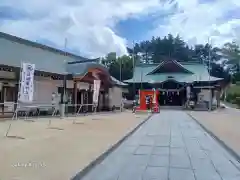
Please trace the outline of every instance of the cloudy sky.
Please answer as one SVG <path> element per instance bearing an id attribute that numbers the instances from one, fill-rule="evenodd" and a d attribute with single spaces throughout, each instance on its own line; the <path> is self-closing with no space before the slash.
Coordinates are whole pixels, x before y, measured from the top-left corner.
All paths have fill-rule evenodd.
<path id="1" fill-rule="evenodd" d="M 210 36 L 213 44 L 221 46 L 224 42 L 234 40 L 240 43 L 240 0 L 0 0 L 0 31 L 58 48 L 63 49 L 64 45 L 64 39 L 67 38 L 67 50 L 88 57 L 93 57 L 102 56 L 109 52 L 114 51 L 120 55 L 126 53 L 126 46 L 130 46 L 134 40 L 136 42 L 143 40 L 149 39 L 153 36 L 163 36 L 170 33 L 174 35 L 179 34 L 188 44 L 205 43 Z"/>

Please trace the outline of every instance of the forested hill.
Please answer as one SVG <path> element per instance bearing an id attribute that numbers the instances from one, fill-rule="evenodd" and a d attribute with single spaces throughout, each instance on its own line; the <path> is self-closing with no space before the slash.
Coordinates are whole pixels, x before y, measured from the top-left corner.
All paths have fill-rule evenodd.
<path id="1" fill-rule="evenodd" d="M 134 64 L 139 63 L 159 63 L 166 59 L 174 59 L 181 62 L 182 61 L 187 62 L 194 61 L 208 65 L 210 64 L 210 71 L 213 76 L 222 78 L 229 79 L 229 74 L 235 74 L 239 72 L 240 58 L 240 48 L 235 42 L 231 42 L 227 43 L 221 48 L 217 47 L 213 47 L 209 44 L 198 44 L 193 47 L 189 47 L 186 42 L 178 36 L 175 37 L 170 34 L 167 36 L 162 38 L 158 37 L 154 37 L 150 40 L 143 41 L 136 43 L 133 48 L 127 48 L 130 55 L 125 55 L 121 57 L 116 57 L 116 53 L 112 52 L 102 59 L 102 63 L 109 67 L 110 74 L 119 80 L 123 80 L 128 79 L 132 77 L 133 68 Z M 122 71 L 120 74 L 120 68 L 121 67 Z"/>

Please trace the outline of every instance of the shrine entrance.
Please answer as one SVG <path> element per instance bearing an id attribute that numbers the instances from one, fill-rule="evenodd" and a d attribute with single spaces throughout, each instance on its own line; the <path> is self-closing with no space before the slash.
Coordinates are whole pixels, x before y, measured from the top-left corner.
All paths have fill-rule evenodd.
<path id="1" fill-rule="evenodd" d="M 165 90 L 161 90 L 160 93 L 159 99 L 159 103 L 160 105 L 171 106 L 182 106 L 184 104 L 185 100 L 185 90 L 179 91 L 175 91 L 169 90 L 171 91 Z"/>
<path id="2" fill-rule="evenodd" d="M 173 80 L 167 80 L 161 84 L 161 88 L 158 88 L 159 92 L 160 90 L 159 102 L 160 106 L 181 106 L 185 103 L 186 99 L 186 90 L 183 84 L 177 82 Z"/>

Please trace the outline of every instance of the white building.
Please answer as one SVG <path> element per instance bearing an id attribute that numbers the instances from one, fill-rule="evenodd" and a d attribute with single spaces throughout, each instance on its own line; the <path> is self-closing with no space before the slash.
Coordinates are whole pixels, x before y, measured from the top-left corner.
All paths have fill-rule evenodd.
<path id="1" fill-rule="evenodd" d="M 125 84 L 117 81 L 111 77 L 106 68 L 102 65 L 97 63 L 97 59 L 89 59 L 69 53 L 53 48 L 33 42 L 10 35 L 4 33 L 0 33 L 0 104 L 1 102 L 0 111 L 3 114 L 7 112 L 12 112 L 14 107 L 10 104 L 17 103 L 18 86 L 21 63 L 23 62 L 35 64 L 36 68 L 34 86 L 35 91 L 33 101 L 34 104 L 52 104 L 53 93 L 61 93 L 63 90 L 64 75 L 66 78 L 66 90 L 69 104 L 92 104 L 93 80 L 97 78 L 101 79 L 101 84 L 98 110 L 110 109 L 113 106 L 120 106 L 120 102 L 122 97 L 122 88 Z"/>

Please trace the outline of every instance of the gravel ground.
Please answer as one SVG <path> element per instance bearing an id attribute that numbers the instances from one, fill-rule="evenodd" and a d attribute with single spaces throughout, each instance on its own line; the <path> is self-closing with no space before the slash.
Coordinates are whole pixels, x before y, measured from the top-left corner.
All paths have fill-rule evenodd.
<path id="1" fill-rule="evenodd" d="M 35 122 L 28 122 L 20 120 L 13 122 L 9 136 L 20 138 L 8 138 L 4 137 L 6 131 L 11 121 L 0 122 L 0 180 L 7 180 L 14 179 L 21 180 L 64 180 L 69 179 L 119 140 L 127 133 L 148 117 L 148 114 L 143 114 L 135 115 L 129 112 L 122 112 L 124 113 L 108 114 L 94 115 L 75 118 L 76 124 L 73 124 L 73 118 L 63 119 L 53 119 L 50 126 L 48 126 L 49 120 L 47 119 L 35 119 Z"/>
<path id="2" fill-rule="evenodd" d="M 240 156 L 240 111 L 235 109 L 230 108 L 226 108 L 228 109 L 219 110 L 212 112 L 192 112 L 188 113 L 190 114 L 201 124 L 208 130 L 210 131 L 222 141 L 236 153 Z"/>

